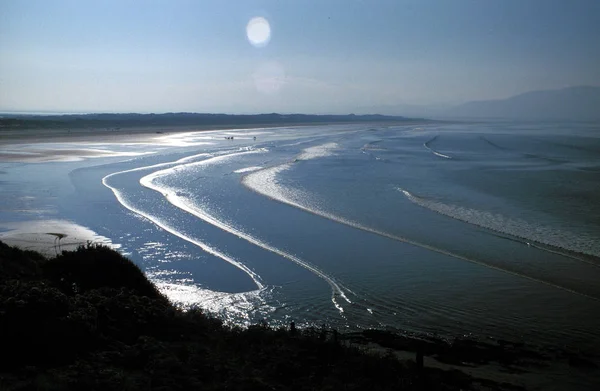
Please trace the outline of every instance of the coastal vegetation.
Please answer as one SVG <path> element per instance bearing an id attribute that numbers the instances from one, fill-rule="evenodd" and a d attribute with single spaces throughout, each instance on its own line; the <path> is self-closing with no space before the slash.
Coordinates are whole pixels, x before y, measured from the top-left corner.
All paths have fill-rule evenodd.
<path id="1" fill-rule="evenodd" d="M 168 301 L 134 263 L 108 247 L 91 245 L 47 259 L 36 252 L 17 249 L 0 242 L 0 362 L 0 389 L 5 390 L 233 390 L 412 390 L 425 389 L 438 390 L 481 389 L 514 390 L 520 387 L 476 379 L 460 371 L 422 368 L 422 354 L 436 354 L 448 361 L 501 361 L 509 365 L 518 359 L 537 357 L 523 355 L 524 350 L 507 349 L 466 343 L 450 345 L 414 340 L 383 331 L 367 330 L 362 333 L 344 336 L 326 328 L 271 328 L 263 323 L 245 328 L 227 326 L 198 309 L 183 311 Z M 376 341 L 383 347 L 374 353 L 352 343 L 352 339 Z M 417 352 L 417 360 L 400 360 L 387 348 Z"/>

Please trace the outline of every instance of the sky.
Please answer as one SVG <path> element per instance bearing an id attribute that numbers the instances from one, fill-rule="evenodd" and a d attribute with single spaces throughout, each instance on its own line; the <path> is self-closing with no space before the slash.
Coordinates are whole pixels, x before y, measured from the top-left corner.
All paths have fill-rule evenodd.
<path id="1" fill-rule="evenodd" d="M 525 91 L 584 85 L 600 85 L 600 0 L 319 0 L 235 1 L 71 0 L 0 0 L 0 111 L 55 112 L 199 112 L 254 113 L 264 112 L 341 113 L 359 112 L 383 106 L 406 105 L 451 105 L 473 100 L 505 98 Z"/>

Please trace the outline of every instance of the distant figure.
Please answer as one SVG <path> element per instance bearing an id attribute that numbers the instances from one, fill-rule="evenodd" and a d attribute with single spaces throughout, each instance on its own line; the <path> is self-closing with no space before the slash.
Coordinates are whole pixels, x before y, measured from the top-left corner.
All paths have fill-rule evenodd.
<path id="1" fill-rule="evenodd" d="M 292 321 L 290 324 L 290 332 L 293 336 L 296 332 L 295 322 Z"/>
<path id="2" fill-rule="evenodd" d="M 256 140 L 256 136 L 254 136 L 253 138 L 254 142 Z"/>

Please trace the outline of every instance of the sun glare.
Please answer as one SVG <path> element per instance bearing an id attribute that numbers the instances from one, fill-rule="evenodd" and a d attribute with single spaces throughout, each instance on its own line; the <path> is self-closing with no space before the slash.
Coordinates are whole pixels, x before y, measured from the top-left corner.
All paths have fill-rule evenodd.
<path id="1" fill-rule="evenodd" d="M 258 47 L 264 47 L 269 43 L 271 34 L 271 30 L 270 26 L 268 22 L 265 18 L 261 17 L 253 17 L 248 23 L 246 29 L 247 37 L 249 41 L 253 46 Z"/>

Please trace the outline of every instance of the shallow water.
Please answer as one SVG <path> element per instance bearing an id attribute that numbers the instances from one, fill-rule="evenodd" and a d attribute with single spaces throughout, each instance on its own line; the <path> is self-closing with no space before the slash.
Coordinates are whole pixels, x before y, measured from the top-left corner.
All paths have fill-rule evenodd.
<path id="1" fill-rule="evenodd" d="M 184 305 L 199 304 L 229 321 L 242 324 L 266 319 L 270 323 L 327 324 L 343 329 L 380 327 L 453 336 L 467 334 L 588 348 L 600 348 L 600 202 L 600 125 L 576 123 L 492 123 L 404 126 L 346 125 L 189 133 L 164 137 L 149 145 L 102 145 L 95 148 L 131 154 L 153 152 L 139 157 L 111 156 L 73 162 L 24 163 L 0 163 L 2 190 L 0 220 L 10 222 L 65 218 L 88 228 L 117 244 L 174 300 Z"/>

